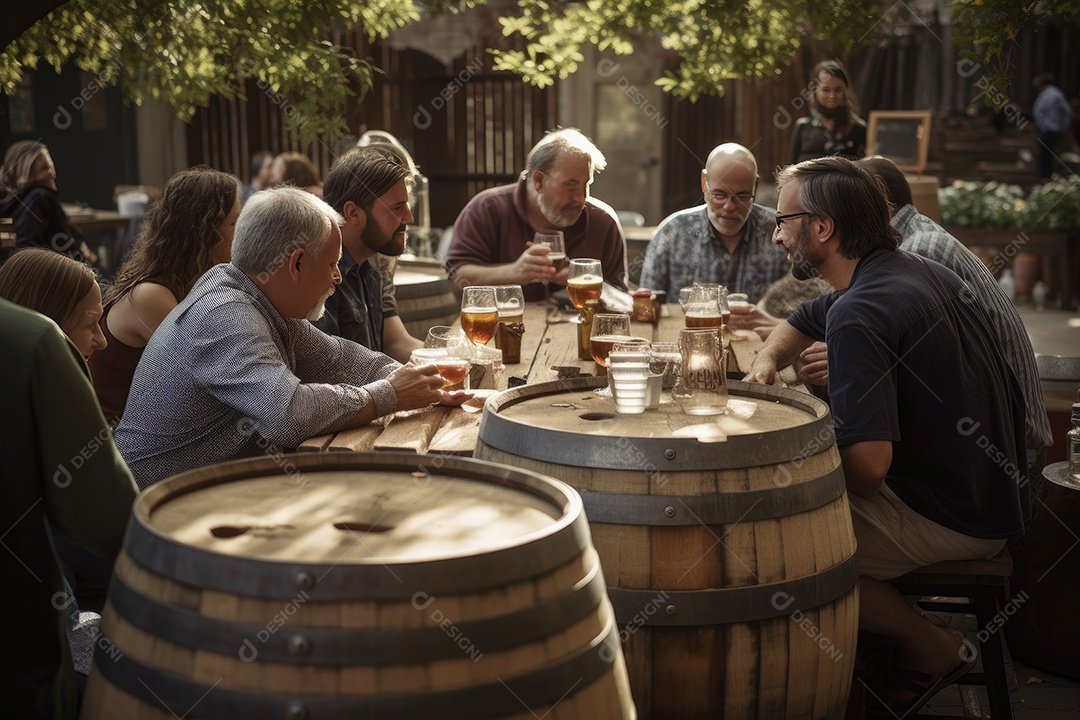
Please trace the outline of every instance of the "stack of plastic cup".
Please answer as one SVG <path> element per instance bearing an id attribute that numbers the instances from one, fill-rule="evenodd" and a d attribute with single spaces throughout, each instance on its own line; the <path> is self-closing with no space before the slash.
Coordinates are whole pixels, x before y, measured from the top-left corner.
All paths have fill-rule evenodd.
<path id="1" fill-rule="evenodd" d="M 609 357 L 611 365 L 609 372 L 617 412 L 621 414 L 639 414 L 644 412 L 648 403 L 648 383 L 650 374 L 647 348 L 640 350 L 613 350 Z"/>

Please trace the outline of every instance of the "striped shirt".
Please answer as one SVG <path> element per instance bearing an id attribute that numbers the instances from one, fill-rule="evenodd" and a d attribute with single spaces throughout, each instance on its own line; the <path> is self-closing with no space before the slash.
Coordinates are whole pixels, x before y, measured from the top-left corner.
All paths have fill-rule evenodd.
<path id="1" fill-rule="evenodd" d="M 754 203 L 743 229 L 742 235 L 733 253 L 729 253 L 719 238 L 707 215 L 707 206 L 703 205 L 677 212 L 667 217 L 660 225 L 649 243 L 641 276 L 640 287 L 666 292 L 670 303 L 677 301 L 680 289 L 697 282 L 722 284 L 731 292 L 746 293 L 751 303 L 756 303 L 772 283 L 787 275 L 790 269 L 786 248 L 772 244 L 775 227 L 775 211 Z"/>
<path id="2" fill-rule="evenodd" d="M 385 377 L 401 365 L 387 356 L 319 331 L 306 320 L 284 319 L 250 278 L 229 263 L 209 270 L 153 334 L 136 369 L 127 406 L 115 434 L 115 442 L 141 489 L 178 472 L 214 463 L 264 454 L 272 456 L 313 436 L 341 429 L 372 401 L 378 417 L 395 411 L 396 393 Z"/>
<path id="3" fill-rule="evenodd" d="M 1014 373 L 1023 391 L 1025 403 L 1025 438 L 1029 449 L 1039 449 L 1051 446 L 1053 440 L 1031 344 L 1021 317 L 1014 306 L 985 265 L 958 240 L 929 218 L 919 213 L 914 206 L 909 204 L 898 210 L 890 222 L 902 237 L 900 248 L 937 262 L 951 270 L 966 282 L 989 316 L 991 327 L 1007 363 Z"/>

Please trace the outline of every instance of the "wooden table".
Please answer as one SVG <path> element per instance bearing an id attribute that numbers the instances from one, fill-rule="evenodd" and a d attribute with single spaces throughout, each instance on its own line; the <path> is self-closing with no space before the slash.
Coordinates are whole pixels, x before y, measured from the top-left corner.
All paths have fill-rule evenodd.
<path id="1" fill-rule="evenodd" d="M 348 450 L 357 451 L 397 451 L 421 454 L 471 456 L 476 445 L 482 409 L 480 403 L 474 400 L 465 408 L 434 407 L 398 413 L 363 427 L 311 438 L 299 447 L 298 451 Z M 578 360 L 575 316 L 538 303 L 527 303 L 525 315 L 526 332 L 522 340 L 521 363 L 507 365 L 500 384 L 504 386 L 508 378 L 521 378 L 531 384 L 581 375 L 595 375 L 599 369 L 592 361 Z M 679 332 L 684 326 L 682 311 L 677 305 L 666 305 L 659 326 L 654 329 L 650 324 L 632 323 L 632 334 L 647 337 L 655 341 L 677 341 Z M 746 372 L 764 343 L 755 333 L 740 332 L 745 339 L 730 343 L 729 371 Z M 785 387 L 804 389 L 790 366 L 780 373 L 777 384 Z"/>

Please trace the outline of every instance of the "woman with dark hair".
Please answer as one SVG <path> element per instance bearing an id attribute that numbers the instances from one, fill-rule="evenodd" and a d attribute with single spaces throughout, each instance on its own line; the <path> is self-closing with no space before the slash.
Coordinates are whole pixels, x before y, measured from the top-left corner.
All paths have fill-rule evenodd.
<path id="1" fill-rule="evenodd" d="M 102 313 L 102 296 L 93 270 L 86 264 L 44 248 L 29 248 L 15 252 L 0 270 L 0 298 L 4 299 L 35 311 L 50 318 L 63 330 L 85 359 L 89 358 L 94 352 L 105 348 L 107 343 L 99 324 Z"/>
<path id="2" fill-rule="evenodd" d="M 132 251 L 106 293 L 102 328 L 109 343 L 109 351 L 96 355 L 91 363 L 97 394 L 106 418 L 112 423 L 122 415 L 136 366 L 149 339 L 167 315 L 187 294 L 198 278 L 213 266 L 230 260 L 233 231 L 240 211 L 240 182 L 233 176 L 202 165 L 175 174 L 165 184 L 160 195 L 148 208 Z"/>
<path id="3" fill-rule="evenodd" d="M 17 248 L 40 247 L 56 250 L 76 260 L 96 261 L 96 257 L 81 240 L 81 235 L 72 225 L 61 205 L 57 191 L 55 167 L 47 148 L 43 143 L 27 140 L 14 143 L 6 151 L 0 174 L 4 194 L 0 198 L 0 217 L 12 218 L 17 238 Z"/>
<path id="4" fill-rule="evenodd" d="M 297 152 L 284 152 L 275 157 L 271 166 L 269 186 L 274 187 L 285 184 L 299 188 L 322 198 L 323 184 L 317 169 L 312 161 L 304 154 Z"/>
<path id="5" fill-rule="evenodd" d="M 797 119 L 792 139 L 790 158 L 790 164 L 826 156 L 835 155 L 857 160 L 864 156 L 866 143 L 866 123 L 857 114 L 857 106 L 854 94 L 850 91 L 847 70 L 839 60 L 821 61 L 813 68 L 809 85 L 811 115 Z"/>

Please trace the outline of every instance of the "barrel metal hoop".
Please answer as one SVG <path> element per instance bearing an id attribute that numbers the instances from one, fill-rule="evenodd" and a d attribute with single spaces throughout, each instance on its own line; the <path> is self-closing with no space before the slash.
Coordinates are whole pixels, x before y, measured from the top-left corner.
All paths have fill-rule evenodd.
<path id="1" fill-rule="evenodd" d="M 757 621 L 789 615 L 797 611 L 807 611 L 838 599 L 854 588 L 858 579 L 856 556 L 854 555 L 820 573 L 796 579 L 745 587 L 684 591 L 649 589 L 643 590 L 609 588 L 609 595 L 619 624 L 657 626 L 684 626 L 715 625 Z M 652 603 L 655 607 L 650 614 L 643 611 Z"/>
<path id="2" fill-rule="evenodd" d="M 645 526 L 668 526 L 713 525 L 791 516 L 821 507 L 841 497 L 846 490 L 842 468 L 838 466 L 833 471 L 808 481 L 775 488 L 739 493 L 714 493 L 706 495 L 684 495 L 676 496 L 580 492 L 588 520 L 593 523 Z"/>
<path id="3" fill-rule="evenodd" d="M 288 609 L 282 610 L 263 626 L 208 617 L 180 607 L 164 604 L 129 587 L 119 576 L 115 576 L 109 590 L 109 601 L 118 615 L 136 627 L 156 637 L 184 646 L 252 660 L 316 666 L 367 665 L 383 666 L 457 658 L 471 651 L 458 644 L 464 639 L 473 650 L 488 653 L 505 650 L 547 637 L 586 617 L 605 601 L 606 588 L 598 560 L 594 559 L 593 568 L 575 587 L 565 594 L 514 612 L 486 619 L 457 622 L 452 618 L 443 616 L 456 630 L 453 636 L 439 624 L 431 627 L 394 629 L 378 628 L 359 629 L 284 625 L 289 614 L 278 623 L 278 617 Z M 302 655 L 295 652 L 294 638 L 303 638 L 305 651 Z M 417 612 L 429 613 L 425 604 L 413 602 Z"/>
<path id="4" fill-rule="evenodd" d="M 571 431 L 531 426 L 500 414 L 502 410 L 526 400 L 573 391 L 586 391 L 606 385 L 606 378 L 583 377 L 529 385 L 496 393 L 488 401 L 480 423 L 477 451 L 482 454 L 484 445 L 500 451 L 558 465 L 599 469 L 640 471 L 651 474 L 666 472 L 730 470 L 801 460 L 828 449 L 836 443 L 829 407 L 813 396 L 781 388 L 728 380 L 728 389 L 739 396 L 767 402 L 783 402 L 808 414 L 808 423 L 783 430 L 730 436 L 724 443 L 701 443 L 693 439 L 664 437 L 633 437 L 621 438 L 587 435 Z"/>
<path id="5" fill-rule="evenodd" d="M 289 601 L 302 589 L 313 601 L 345 601 L 355 598 L 357 586 L 363 588 L 367 600 L 410 600 L 418 590 L 435 596 L 481 590 L 524 581 L 565 565 L 591 544 L 587 520 L 575 492 L 561 481 L 537 473 L 474 459 L 447 456 L 427 463 L 433 472 L 456 478 L 481 480 L 531 494 L 552 504 L 553 522 L 546 534 L 516 545 L 471 554 L 418 562 L 384 564 L 377 559 L 330 563 L 305 563 L 294 561 L 276 561 L 228 555 L 182 543 L 150 526 L 150 516 L 155 508 L 179 496 L 224 482 L 285 473 L 273 458 L 236 461 L 186 473 L 151 487 L 138 498 L 128 526 L 125 550 L 137 564 L 150 571 L 188 585 L 251 597 Z M 296 454 L 290 461 L 299 471 L 329 471 L 347 469 L 368 471 L 416 469 L 426 470 L 425 458 L 401 453 L 340 453 Z"/>
<path id="6" fill-rule="evenodd" d="M 611 664 L 620 654 L 618 631 L 613 619 L 609 619 L 606 629 L 588 645 L 561 660 L 519 677 L 505 678 L 483 685 L 439 692 L 368 696 L 286 696 L 246 690 L 236 690 L 192 680 L 141 663 L 123 654 L 114 658 L 106 648 L 116 647 L 107 641 L 97 643 L 95 658 L 96 671 L 119 689 L 155 707 L 163 705 L 178 717 L 191 713 L 209 720 L 232 720 L 239 717 L 303 717 L 309 720 L 349 720 L 390 717 L 495 718 L 554 705 L 574 691 L 586 688 L 611 669 Z"/>

